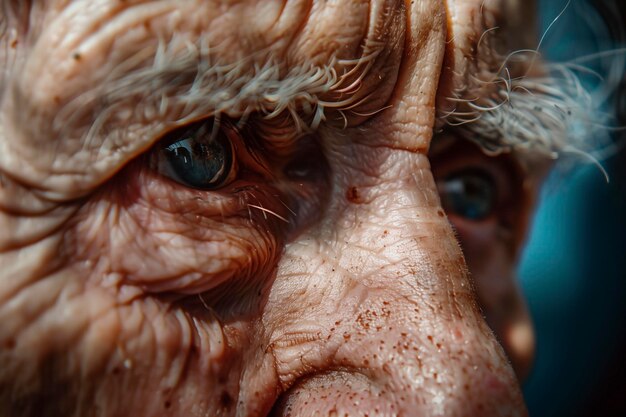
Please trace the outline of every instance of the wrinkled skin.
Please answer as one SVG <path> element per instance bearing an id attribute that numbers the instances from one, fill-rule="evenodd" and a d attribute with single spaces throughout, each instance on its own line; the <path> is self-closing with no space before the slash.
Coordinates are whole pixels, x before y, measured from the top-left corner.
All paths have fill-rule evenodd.
<path id="1" fill-rule="evenodd" d="M 2 39 L 0 129 L 0 414 L 4 416 L 191 416 L 340 415 L 397 416 L 526 416 L 513 364 L 520 375 L 526 373 L 532 357 L 532 331 L 512 273 L 525 231 L 536 181 L 519 179 L 512 232 L 504 238 L 497 220 L 477 226 L 449 213 L 475 279 L 470 278 L 460 246 L 441 205 L 434 177 L 469 159 L 480 165 L 488 159 L 475 148 L 454 145 L 431 148 L 432 168 L 428 158 L 438 105 L 445 110 L 447 93 L 470 82 L 470 73 L 496 71 L 501 62 L 488 55 L 477 57 L 475 47 L 483 32 L 525 7 L 512 2 L 466 0 L 289 2 L 53 0 L 33 2 L 26 19 L 11 19 Z M 195 190 L 160 174 L 150 162 L 161 137 L 179 127 L 214 115 L 172 102 L 165 111 L 148 111 L 148 100 L 136 93 L 114 103 L 97 88 L 123 67 L 149 68 L 164 39 L 175 55 L 189 45 L 206 45 L 210 62 L 237 66 L 242 75 L 272 59 L 286 75 L 292 68 L 327 65 L 345 76 L 352 111 L 330 106 L 315 130 L 300 136 L 288 111 L 269 119 L 255 116 L 254 102 L 219 110 L 232 127 L 251 108 L 248 122 L 258 134 L 254 145 L 247 145 L 246 130 L 228 129 L 239 166 L 238 177 L 216 190 Z M 341 93 L 321 90 L 319 100 L 341 102 Z M 372 67 L 348 72 L 366 55 Z M 89 129 L 105 112 L 108 118 L 95 129 Z"/>

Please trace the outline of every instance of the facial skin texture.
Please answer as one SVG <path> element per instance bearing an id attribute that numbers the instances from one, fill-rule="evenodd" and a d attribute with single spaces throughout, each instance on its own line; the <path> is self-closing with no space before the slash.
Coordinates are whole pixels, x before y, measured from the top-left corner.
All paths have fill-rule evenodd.
<path id="1" fill-rule="evenodd" d="M 521 244 L 535 186 L 525 182 L 513 238 L 491 242 L 467 250 L 478 280 L 471 280 L 457 238 L 441 206 L 433 171 L 450 170 L 454 154 L 432 148 L 433 170 L 428 157 L 437 112 L 451 108 L 445 99 L 473 84 L 471 75 L 496 73 L 502 62 L 490 47 L 477 48 L 481 34 L 521 6 L 513 2 L 467 0 L 369 1 L 185 1 L 57 0 L 14 3 L 4 0 L 0 94 L 0 378 L 0 414 L 8 416 L 299 416 L 319 415 L 418 416 L 526 416 L 516 376 L 497 338 L 501 340 L 521 375 L 532 357 L 532 329 L 511 274 Z M 165 140 L 184 126 L 208 121 L 232 148 L 237 167 L 227 182 L 212 190 L 195 189 L 161 174 L 155 161 Z M 460 242 L 473 242 L 475 226 L 456 221 Z M 498 274 L 504 276 L 498 289 L 484 283 Z M 512 311 L 500 311 L 503 298 L 514 299 Z M 513 327 L 526 331 L 520 338 L 509 334 Z M 488 327 L 477 299 L 497 334 Z"/>

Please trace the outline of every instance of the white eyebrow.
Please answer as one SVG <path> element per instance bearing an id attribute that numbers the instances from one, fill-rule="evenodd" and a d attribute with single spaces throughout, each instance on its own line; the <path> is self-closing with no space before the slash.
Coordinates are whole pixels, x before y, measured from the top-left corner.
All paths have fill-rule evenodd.
<path id="1" fill-rule="evenodd" d="M 195 120 L 222 113 L 232 116 L 245 118 L 249 113 L 256 112 L 267 118 L 272 118 L 286 112 L 290 114 L 296 123 L 306 123 L 302 128 L 315 128 L 326 119 L 325 110 L 331 108 L 339 110 L 349 107 L 354 101 L 348 93 L 343 101 L 328 101 L 328 94 L 342 85 L 343 77 L 335 71 L 333 62 L 323 66 L 311 65 L 298 65 L 287 68 L 276 59 L 264 52 L 258 52 L 262 57 L 252 56 L 235 63 L 225 64 L 211 61 L 209 48 L 191 44 L 183 51 L 171 52 L 167 42 L 160 42 L 157 48 L 140 50 L 135 55 L 113 70 L 105 80 L 68 103 L 56 114 L 54 129 L 62 129 L 63 125 L 72 125 L 72 121 L 86 118 L 93 114 L 95 107 L 99 115 L 89 134 L 94 134 L 126 104 L 132 103 L 131 107 L 143 113 L 144 118 L 168 119 L 175 113 L 176 122 Z"/>
<path id="2" fill-rule="evenodd" d="M 475 88 L 466 90 L 446 99 L 456 104 L 452 111 L 439 115 L 440 122 L 460 132 L 462 136 L 477 143 L 488 154 L 513 151 L 532 152 L 554 160 L 565 154 L 584 155 L 596 163 L 602 152 L 610 148 L 611 115 L 602 111 L 602 103 L 582 84 L 575 65 L 563 63 L 546 63 L 543 75 L 512 77 L 504 64 L 499 75 L 488 81 L 481 81 L 474 77 Z"/>

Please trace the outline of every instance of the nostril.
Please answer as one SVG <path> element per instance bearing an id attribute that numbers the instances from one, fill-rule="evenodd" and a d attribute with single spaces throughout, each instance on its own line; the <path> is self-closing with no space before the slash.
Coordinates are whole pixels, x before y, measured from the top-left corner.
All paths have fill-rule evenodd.
<path id="1" fill-rule="evenodd" d="M 343 371 L 333 371 L 314 375 L 302 379 L 280 396 L 271 411 L 268 417 L 276 417 L 320 415 L 336 416 L 369 415 L 383 416 L 395 415 L 394 410 L 395 406 L 385 401 L 385 393 L 377 388 L 374 383 L 362 374 Z"/>

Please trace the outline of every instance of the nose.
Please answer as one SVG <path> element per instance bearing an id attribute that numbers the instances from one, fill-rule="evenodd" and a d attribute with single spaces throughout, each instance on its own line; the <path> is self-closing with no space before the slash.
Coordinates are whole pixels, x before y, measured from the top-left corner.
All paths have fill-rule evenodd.
<path id="1" fill-rule="evenodd" d="M 288 246 L 268 303 L 276 309 L 265 318 L 273 340 L 271 347 L 284 394 L 275 409 L 276 415 L 322 415 L 517 416 L 525 413 L 517 383 L 501 349 L 478 311 L 458 244 L 441 210 L 427 159 L 423 154 L 403 150 L 362 148 L 355 146 L 336 150 L 335 155 L 345 154 L 357 160 L 350 163 L 338 157 L 334 166 L 335 184 L 329 208 L 320 224 Z"/>
<path id="2" fill-rule="evenodd" d="M 426 154 L 432 134 L 437 83 L 445 48 L 446 20 L 441 3 L 410 2 L 404 66 L 399 73 L 389 108 L 360 125 L 339 131 L 329 130 L 318 133 L 331 169 L 326 206 L 317 223 L 286 246 L 261 319 L 281 394 L 271 413 L 278 416 L 346 415 L 391 416 L 523 416 L 527 414 L 514 373 L 495 337 L 482 318 L 467 273 L 463 256 L 441 206 Z"/>

